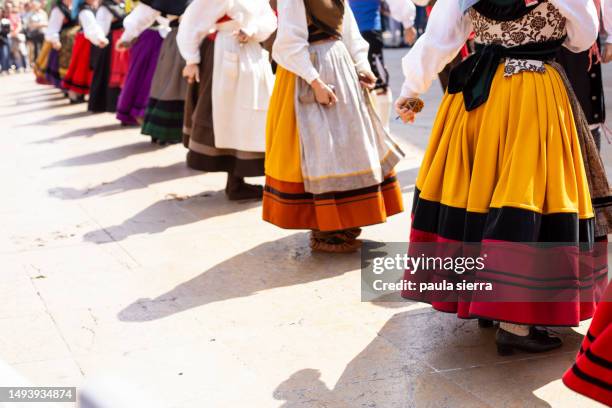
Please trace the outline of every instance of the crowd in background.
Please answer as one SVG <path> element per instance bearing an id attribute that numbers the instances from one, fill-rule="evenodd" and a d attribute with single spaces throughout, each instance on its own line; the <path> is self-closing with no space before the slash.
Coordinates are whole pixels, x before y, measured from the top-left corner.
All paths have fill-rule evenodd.
<path id="1" fill-rule="evenodd" d="M 44 40 L 44 31 L 47 25 L 48 16 L 40 0 L 14 1 L 4 1 L 0 10 L 0 72 L 5 73 L 17 71 L 24 71 L 33 64 L 37 57 Z"/>
<path id="2" fill-rule="evenodd" d="M 3 2 L 0 0 L 0 73 L 7 74 L 13 72 L 24 71 L 33 65 L 37 58 L 44 41 L 44 31 L 47 25 L 48 15 L 46 8 L 46 0 L 8 0 Z M 407 45 L 403 33 L 402 25 L 390 17 L 383 6 L 383 14 L 384 42 L 386 47 L 402 47 Z M 427 18 L 425 7 L 417 6 L 417 17 L 415 21 L 415 27 L 419 34 L 423 33 Z"/>

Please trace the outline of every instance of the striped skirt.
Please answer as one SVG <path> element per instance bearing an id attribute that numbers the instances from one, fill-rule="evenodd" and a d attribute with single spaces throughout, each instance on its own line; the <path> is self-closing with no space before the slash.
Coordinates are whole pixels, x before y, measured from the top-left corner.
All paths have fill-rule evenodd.
<path id="1" fill-rule="evenodd" d="M 380 183 L 356 189 L 344 191 L 331 191 L 314 194 L 306 191 L 302 169 L 301 149 L 296 110 L 296 75 L 279 66 L 276 73 L 276 82 L 270 104 L 268 116 L 266 150 L 266 182 L 263 201 L 263 219 L 282 228 L 289 229 L 305 229 L 325 231 L 336 231 L 381 223 L 386 221 L 387 217 L 402 212 L 403 208 L 400 186 L 393 171 L 385 175 Z M 364 142 L 360 135 L 355 134 L 354 144 Z M 326 157 L 322 156 L 318 160 L 325 161 Z M 333 155 L 333 150 L 326 154 Z"/>
<path id="2" fill-rule="evenodd" d="M 403 290 L 404 298 L 430 303 L 438 310 L 456 314 L 463 319 L 478 317 L 519 324 L 553 326 L 577 326 L 581 320 L 590 318 L 607 282 L 607 247 L 595 244 L 595 218 L 577 128 L 568 91 L 559 72 L 549 65 L 544 73 L 524 72 L 505 79 L 503 63 L 497 71 L 488 102 L 473 111 L 466 111 L 462 94 L 446 95 L 442 101 L 417 181 L 413 207 L 410 254 L 416 256 L 428 245 L 434 256 L 455 257 L 470 254 L 487 258 L 483 268 L 464 274 L 440 268 L 405 274 L 405 280 L 430 290 Z M 488 291 L 439 290 L 441 283 L 455 284 L 465 282 L 493 285 Z M 477 243 L 468 248 L 455 243 Z"/>

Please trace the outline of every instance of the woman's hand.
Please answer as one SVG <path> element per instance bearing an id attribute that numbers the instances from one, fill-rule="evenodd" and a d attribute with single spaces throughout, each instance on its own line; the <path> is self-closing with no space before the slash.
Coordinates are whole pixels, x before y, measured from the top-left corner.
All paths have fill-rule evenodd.
<path id="1" fill-rule="evenodd" d="M 100 48 L 104 48 L 109 45 L 109 43 L 108 39 L 105 38 L 105 39 L 99 41 L 96 45 Z"/>
<path id="2" fill-rule="evenodd" d="M 604 63 L 608 63 L 612 61 L 612 44 L 610 43 L 606 43 L 608 44 L 605 44 L 602 55 L 602 58 Z"/>
<path id="3" fill-rule="evenodd" d="M 240 44 L 244 44 L 250 41 L 251 37 L 242 30 L 240 30 L 236 33 L 236 37 L 238 41 Z"/>
<path id="4" fill-rule="evenodd" d="M 416 115 L 420 110 L 417 112 L 411 107 L 412 105 L 411 101 L 412 101 L 416 98 L 399 97 L 395 103 L 395 108 L 396 112 L 399 116 L 403 123 L 412 123 L 415 121 Z"/>
<path id="5" fill-rule="evenodd" d="M 363 71 L 358 74 L 360 83 L 362 87 L 363 88 L 367 90 L 371 90 L 375 87 L 377 80 L 376 76 L 370 71 Z"/>
<path id="6" fill-rule="evenodd" d="M 338 100 L 333 90 L 330 86 L 326 84 L 318 78 L 311 83 L 311 86 L 315 95 L 315 98 L 318 103 L 324 106 L 329 107 L 333 106 Z"/>
<path id="7" fill-rule="evenodd" d="M 132 44 L 131 42 L 127 41 L 118 41 L 115 46 L 116 51 L 120 52 L 124 52 L 131 48 Z"/>
<path id="8" fill-rule="evenodd" d="M 187 64 L 184 68 L 182 74 L 189 84 L 191 84 L 195 82 L 199 83 L 200 81 L 199 65 L 197 64 Z"/>
<path id="9" fill-rule="evenodd" d="M 404 31 L 404 40 L 407 45 L 412 46 L 416 41 L 418 33 L 414 27 L 409 27 L 411 28 L 406 28 Z"/>

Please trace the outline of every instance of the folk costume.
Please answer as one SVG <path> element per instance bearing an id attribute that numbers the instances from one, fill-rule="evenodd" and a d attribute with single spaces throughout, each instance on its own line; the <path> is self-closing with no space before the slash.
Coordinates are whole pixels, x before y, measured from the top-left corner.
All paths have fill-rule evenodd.
<path id="1" fill-rule="evenodd" d="M 92 44 L 90 59 L 93 76 L 88 104 L 88 111 L 93 112 L 115 112 L 118 99 L 127 69 L 129 61 L 129 52 L 118 52 L 115 48 L 117 41 L 123 30 L 123 20 L 126 15 L 124 7 L 119 3 L 112 0 L 103 0 L 96 12 L 96 19 L 109 44 L 102 48 Z"/>
<path id="2" fill-rule="evenodd" d="M 106 43 L 106 36 L 96 20 L 94 10 L 86 0 L 74 0 L 72 8 L 72 15 L 74 19 L 78 19 L 81 30 L 76 35 L 70 65 L 61 85 L 69 91 L 70 97 L 73 102 L 78 102 L 83 100 L 83 96 L 88 94 L 90 89 L 93 73 L 90 63 L 90 56 L 92 43 L 97 44 Z"/>
<path id="3" fill-rule="evenodd" d="M 69 7 L 61 0 L 57 0 L 51 11 L 47 27 L 45 31 L 45 42 L 51 46 L 46 63 L 43 59 L 37 64 L 42 71 L 44 69 L 46 81 L 58 88 L 62 88 L 62 81 L 67 72 L 70 63 L 75 37 L 80 28 L 77 23 L 72 17 L 72 13 Z"/>
<path id="4" fill-rule="evenodd" d="M 417 181 L 412 213 L 411 252 L 423 243 L 443 243 L 437 250 L 445 251 L 454 243 L 478 243 L 475 255 L 488 256 L 484 268 L 461 275 L 451 268 L 405 273 L 405 280 L 420 285 L 464 281 L 492 284 L 492 290 L 434 290 L 421 292 L 407 289 L 401 294 L 406 298 L 431 303 L 435 309 L 456 314 L 462 318 L 481 318 L 503 322 L 496 338 L 500 354 L 512 353 L 516 349 L 538 352 L 561 346 L 560 340 L 530 326 L 575 326 L 592 316 L 595 305 L 607 283 L 607 261 L 601 247 L 594 247 L 595 237 L 608 234 L 610 191 L 603 167 L 582 112 L 560 66 L 552 62 L 561 45 L 576 53 L 590 48 L 597 35 L 598 21 L 592 0 L 540 0 L 527 3 L 523 0 L 438 0 L 432 11 L 427 30 L 403 60 L 403 68 L 406 78 L 402 91 L 403 98 L 414 98 L 426 91 L 436 74 L 455 56 L 473 30 L 478 51 L 451 72 L 449 89 L 440 106 Z"/>
<path id="5" fill-rule="evenodd" d="M 400 188 L 393 169 L 404 154 L 386 131 L 369 98 L 369 91 L 363 91 L 357 73 L 370 73 L 367 42 L 361 37 L 355 19 L 347 2 L 343 0 L 280 0 L 278 6 L 279 27 L 273 50 L 273 59 L 279 64 L 268 116 L 266 154 L 266 184 L 264 192 L 263 219 L 285 229 L 312 229 L 311 244 L 313 249 L 334 252 L 358 249 L 360 227 L 385 222 L 387 217 L 403 211 Z M 339 101 L 332 106 L 323 106 L 318 103 L 311 85 L 317 78 L 331 86 Z"/>
<path id="6" fill-rule="evenodd" d="M 199 64 L 200 82 L 190 84 L 187 94 L 185 110 L 184 143 L 188 149 L 187 162 L 189 167 L 208 172 L 228 172 L 226 193 L 230 199 L 262 198 L 262 186 L 252 186 L 244 183 L 243 177 L 264 176 L 265 133 L 267 110 L 274 83 L 274 79 L 269 54 L 261 45 L 276 29 L 276 17 L 267 0 L 194 0 L 187 9 L 183 17 L 177 38 L 179 49 L 187 64 Z M 249 37 L 248 42 L 240 43 L 236 35 L 239 30 Z"/>
<path id="7" fill-rule="evenodd" d="M 372 72 L 377 76 L 377 82 L 374 89 L 373 101 L 383 122 L 388 131 L 392 102 L 392 95 L 389 83 L 389 73 L 385 63 L 383 51 L 384 45 L 382 32 L 381 9 L 381 0 L 348 0 L 354 14 L 362 37 L 369 43 L 368 58 Z M 386 0 L 392 18 L 401 23 L 405 29 L 413 27 L 416 16 L 416 5 L 410 0 Z"/>
<path id="8" fill-rule="evenodd" d="M 577 392 L 608 406 L 612 406 L 612 284 L 610 284 L 597 308 L 590 327 L 579 351 L 576 362 L 563 376 L 563 381 L 568 387 Z"/>
<path id="9" fill-rule="evenodd" d="M 186 63 L 180 54 L 176 40 L 179 26 L 179 19 L 187 7 L 189 0 L 142 0 L 132 13 L 136 15 L 138 26 L 131 35 L 138 35 L 156 22 L 158 18 L 163 16 L 168 19 L 171 30 L 164 38 L 152 82 L 150 95 L 142 128 L 142 134 L 151 136 L 152 142 L 164 145 L 182 141 L 184 106 L 185 97 L 187 90 L 187 83 L 182 76 L 182 70 Z"/>
<path id="10" fill-rule="evenodd" d="M 151 87 L 164 37 L 169 33 L 169 29 L 161 16 L 150 22 L 150 7 L 139 3 L 134 10 L 123 20 L 124 31 L 118 41 L 125 44 L 132 44 L 130 48 L 130 62 L 127 74 L 124 81 L 117 105 L 117 119 L 125 124 L 132 125 L 143 123 L 150 95 Z"/>

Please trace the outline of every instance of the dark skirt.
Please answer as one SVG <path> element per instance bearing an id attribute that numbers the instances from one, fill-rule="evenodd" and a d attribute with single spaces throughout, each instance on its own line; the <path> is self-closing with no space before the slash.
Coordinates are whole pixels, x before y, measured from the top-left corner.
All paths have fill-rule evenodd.
<path id="1" fill-rule="evenodd" d="M 579 53 L 575 53 L 563 47 L 562 47 L 557 56 L 558 61 L 564 68 L 587 119 L 589 125 L 604 123 L 606 114 L 601 63 L 591 63 L 589 50 Z"/>
<path id="2" fill-rule="evenodd" d="M 144 118 L 150 94 L 152 81 L 158 61 L 163 39 L 157 30 L 149 29 L 144 32 L 139 38 L 130 51 L 131 52 L 129 69 L 119 99 L 117 109 L 117 119 L 126 124 L 136 124 L 138 120 Z"/>
<path id="3" fill-rule="evenodd" d="M 109 36 L 109 45 L 104 48 L 100 48 L 93 45 L 91 47 L 91 67 L 93 71 L 93 76 L 90 89 L 90 94 L 88 104 L 88 110 L 95 113 L 106 112 L 115 112 L 120 91 L 120 88 L 110 88 L 109 83 L 111 71 L 112 45 L 110 42 L 111 37 Z"/>
<path id="4" fill-rule="evenodd" d="M 214 64 L 214 41 L 206 38 L 201 45 L 200 83 L 194 83 L 189 85 L 186 98 L 183 137 L 183 143 L 189 150 L 187 157 L 187 163 L 190 168 L 207 172 L 225 172 L 236 177 L 255 177 L 264 175 L 264 153 L 239 151 L 234 149 L 222 149 L 215 147 L 215 138 L 213 124 L 213 114 L 212 85 Z"/>
<path id="5" fill-rule="evenodd" d="M 54 86 L 61 89 L 62 79 L 60 73 L 59 51 L 54 49 L 50 51 L 47 67 L 46 66 L 45 75 L 47 81 Z"/>
<path id="6" fill-rule="evenodd" d="M 179 143 L 182 139 L 185 94 L 187 93 L 187 83 L 182 76 L 182 71 L 185 65 L 185 61 L 180 54 L 176 40 L 178 30 L 175 26 L 163 41 L 156 70 L 153 79 L 150 97 L 142 129 L 142 134 L 151 136 L 152 140 L 165 143 Z"/>

